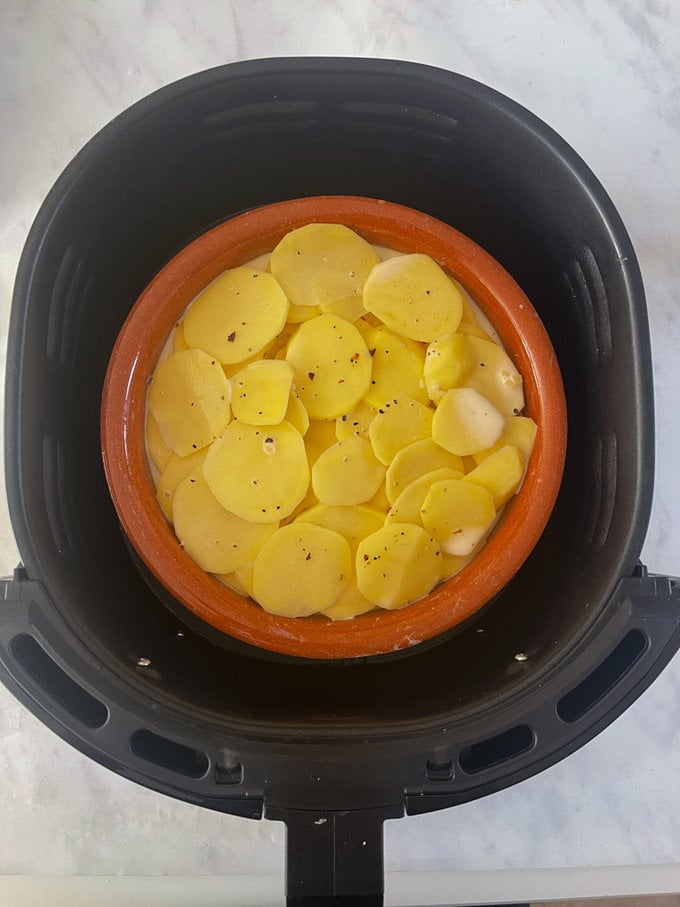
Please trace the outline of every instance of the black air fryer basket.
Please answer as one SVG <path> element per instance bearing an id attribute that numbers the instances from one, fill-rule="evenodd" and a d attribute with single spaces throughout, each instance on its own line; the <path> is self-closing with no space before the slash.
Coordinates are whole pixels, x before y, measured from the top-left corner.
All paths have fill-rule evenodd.
<path id="1" fill-rule="evenodd" d="M 186 78 L 141 101 L 100 132 L 66 169 L 40 210 L 23 253 L 15 288 L 9 339 L 6 402 L 6 455 L 9 504 L 23 563 L 5 584 L 0 613 L 1 679 L 38 718 L 84 753 L 138 783 L 192 803 L 245 817 L 282 819 L 288 826 L 288 895 L 290 904 L 334 903 L 341 896 L 382 903 L 382 821 L 464 803 L 527 778 L 577 749 L 619 715 L 661 671 L 680 644 L 680 594 L 673 579 L 650 575 L 638 561 L 651 505 L 653 474 L 652 372 L 643 286 L 631 242 L 610 199 L 581 159 L 546 125 L 509 99 L 467 78 L 419 65 L 375 60 L 283 59 L 229 65 Z M 496 257 L 526 291 L 550 333 L 561 366 L 570 418 L 564 483 L 550 522 L 530 559 L 497 599 L 460 633 L 389 659 L 325 663 L 257 658 L 247 651 L 226 651 L 179 621 L 141 575 L 118 524 L 104 478 L 99 440 L 99 410 L 104 374 L 116 335 L 142 288 L 174 254 L 200 233 L 243 210 L 284 199 L 317 194 L 368 195 L 415 207 L 457 227 Z"/>

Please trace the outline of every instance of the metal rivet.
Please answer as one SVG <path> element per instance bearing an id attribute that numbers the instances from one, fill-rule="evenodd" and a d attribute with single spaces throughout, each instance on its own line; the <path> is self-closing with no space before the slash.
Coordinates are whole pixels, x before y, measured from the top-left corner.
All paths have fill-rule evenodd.
<path id="1" fill-rule="evenodd" d="M 147 657 L 140 657 L 139 659 L 138 657 L 136 664 L 140 667 L 147 667 L 151 665 L 151 660 Z"/>
<path id="2" fill-rule="evenodd" d="M 515 661 L 520 662 L 525 662 L 529 660 L 529 656 L 525 653 L 521 652 L 516 654 L 515 653 L 514 659 Z"/>

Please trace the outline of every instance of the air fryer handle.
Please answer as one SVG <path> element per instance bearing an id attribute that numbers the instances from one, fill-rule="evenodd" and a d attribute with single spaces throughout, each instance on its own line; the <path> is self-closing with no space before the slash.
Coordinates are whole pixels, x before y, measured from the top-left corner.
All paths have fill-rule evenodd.
<path id="1" fill-rule="evenodd" d="M 396 818 L 403 815 L 403 807 L 345 811 L 267 810 L 267 817 L 284 821 L 287 827 L 286 860 L 286 907 L 336 907 L 341 904 L 351 904 L 357 907 L 382 907 L 384 887 L 383 852 L 383 821 L 388 818 Z"/>

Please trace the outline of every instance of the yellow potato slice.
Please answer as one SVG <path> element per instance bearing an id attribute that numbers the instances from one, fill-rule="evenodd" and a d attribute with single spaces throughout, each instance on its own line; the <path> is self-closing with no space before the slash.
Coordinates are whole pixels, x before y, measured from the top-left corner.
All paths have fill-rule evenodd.
<path id="1" fill-rule="evenodd" d="M 397 609 L 428 594 L 440 579 L 440 546 L 422 527 L 409 523 L 394 523 L 377 531 L 363 540 L 358 547 L 355 561 L 358 590 L 373 604 L 386 609 Z"/>
<path id="2" fill-rule="evenodd" d="M 247 598 L 250 594 L 249 590 L 241 580 L 235 571 L 227 574 L 214 574 L 217 579 L 232 590 Z M 252 561 L 250 565 L 252 570 Z"/>
<path id="3" fill-rule="evenodd" d="M 367 329 L 364 335 L 365 340 L 372 357 L 372 367 L 371 382 L 365 396 L 365 401 L 376 410 L 400 394 L 406 394 L 426 406 L 429 401 L 424 383 L 423 372 L 425 360 L 425 350 L 422 345 L 399 335 L 385 326 Z"/>
<path id="4" fill-rule="evenodd" d="M 293 373 L 292 367 L 286 361 L 270 360 L 261 360 L 250 364 L 233 376 L 231 380 L 231 405 L 234 419 L 252 425 L 275 425 L 283 420 L 289 405 Z"/>
<path id="5" fill-rule="evenodd" d="M 462 316 L 463 298 L 459 288 L 433 259 L 424 254 L 410 254 L 387 259 L 374 267 L 364 285 L 364 305 L 367 310 L 377 316 L 390 328 L 403 336 L 416 341 L 430 342 L 457 329 Z"/>
<path id="6" fill-rule="evenodd" d="M 147 453 L 156 467 L 162 473 L 173 451 L 164 441 L 157 423 L 152 414 L 147 411 L 146 422 L 146 447 Z"/>
<path id="7" fill-rule="evenodd" d="M 190 346 L 203 350 L 223 364 L 235 364 L 261 352 L 283 329 L 288 314 L 289 302 L 282 288 L 271 274 L 242 267 L 224 272 L 203 291 L 188 308 L 184 318 L 184 330 L 186 341 Z"/>
<path id="8" fill-rule="evenodd" d="M 482 462 L 489 456 L 500 448 L 509 444 L 517 446 L 522 454 L 526 464 L 532 452 L 537 432 L 536 422 L 532 418 L 521 416 L 511 416 L 506 419 L 505 429 L 495 445 L 474 455 L 474 459 L 478 464 Z"/>
<path id="9" fill-rule="evenodd" d="M 289 394 L 289 399 L 284 418 L 287 421 L 304 436 L 309 428 L 310 422 L 309 417 L 303 403 L 292 389 Z"/>
<path id="10" fill-rule="evenodd" d="M 441 579 L 444 581 L 451 578 L 456 575 L 473 560 L 476 555 L 479 545 L 472 554 L 466 556 L 450 555 L 442 551 L 441 562 Z"/>
<path id="11" fill-rule="evenodd" d="M 242 586 L 248 596 L 253 597 L 253 584 L 254 562 L 251 562 L 236 570 L 233 575 L 237 583 Z"/>
<path id="12" fill-rule="evenodd" d="M 356 505 L 369 500 L 373 497 L 384 480 L 385 466 L 375 458 L 371 444 L 363 438 L 355 437 L 340 441 L 328 448 L 321 454 L 312 467 L 312 485 L 315 493 L 321 503 L 341 505 Z"/>
<path id="13" fill-rule="evenodd" d="M 498 441 L 505 426 L 505 419 L 493 404 L 473 388 L 452 388 L 447 391 L 437 407 L 432 422 L 432 437 L 435 442 L 445 449 L 459 456 L 471 455 L 490 447 Z"/>
<path id="14" fill-rule="evenodd" d="M 323 313 L 319 306 L 295 305 L 291 304 L 288 313 L 287 322 L 292 325 L 301 323 L 309 320 Z"/>
<path id="15" fill-rule="evenodd" d="M 223 508 L 213 495 L 199 466 L 178 485 L 173 502 L 173 520 L 175 533 L 189 556 L 206 572 L 223 574 L 232 572 L 253 561 L 264 543 L 277 531 L 278 523 L 254 523 L 244 520 Z"/>
<path id="16" fill-rule="evenodd" d="M 347 227 L 335 224 L 310 224 L 287 233 L 271 254 L 271 269 L 294 306 L 318 306 L 323 310 L 353 322 L 364 313 L 362 291 L 367 277 L 379 258 L 368 243 Z"/>
<path id="17" fill-rule="evenodd" d="M 207 452 L 207 447 L 186 457 L 179 457 L 173 452 L 160 476 L 156 489 L 156 495 L 158 502 L 166 517 L 170 522 L 173 518 L 173 502 L 175 493 L 178 486 L 188 475 L 201 466 L 205 459 Z"/>
<path id="18" fill-rule="evenodd" d="M 183 323 L 180 322 L 176 327 L 173 334 L 173 351 L 176 352 L 190 348 L 186 340 L 184 333 L 184 328 Z"/>
<path id="19" fill-rule="evenodd" d="M 376 414 L 376 410 L 364 401 L 360 401 L 351 413 L 344 414 L 336 420 L 335 433 L 338 441 L 351 437 L 368 437 L 368 426 Z"/>
<path id="20" fill-rule="evenodd" d="M 218 362 L 201 350 L 191 349 L 174 353 L 158 365 L 154 373 L 149 390 L 148 405 L 165 442 L 178 456 L 185 456 L 210 444 L 228 425 L 231 414 L 229 400 L 229 384 Z"/>
<path id="21" fill-rule="evenodd" d="M 335 427 L 335 423 L 330 421 L 323 421 L 314 419 L 310 419 L 307 431 L 305 435 L 305 442 L 313 445 L 317 447 L 322 451 L 327 449 L 337 442 Z"/>
<path id="22" fill-rule="evenodd" d="M 372 244 L 372 247 L 381 261 L 400 256 L 404 254 L 393 249 L 377 244 Z"/>
<path id="23" fill-rule="evenodd" d="M 518 489 L 524 476 L 525 462 L 519 448 L 513 445 L 506 445 L 493 453 L 472 471 L 465 476 L 465 481 L 473 482 L 486 488 L 493 496 L 494 506 L 497 510 L 510 499 Z"/>
<path id="24" fill-rule="evenodd" d="M 281 528 L 265 543 L 254 562 L 253 583 L 253 597 L 267 612 L 287 617 L 303 617 L 327 609 L 337 601 L 348 583 L 352 566 L 349 544 L 339 533 L 310 523 L 296 522 Z"/>
<path id="25" fill-rule="evenodd" d="M 380 512 L 385 517 L 389 511 L 391 506 L 386 494 L 384 482 L 379 488 L 376 494 L 370 500 L 366 502 L 366 505 Z"/>
<path id="26" fill-rule="evenodd" d="M 447 479 L 433 484 L 425 497 L 421 510 L 421 516 L 425 529 L 438 540 L 444 553 L 453 555 L 466 556 L 472 553 L 480 541 L 487 533 L 495 520 L 496 514 L 491 493 L 485 487 L 460 479 Z"/>
<path id="27" fill-rule="evenodd" d="M 367 599 L 358 589 L 355 582 L 351 582 L 348 586 L 341 594 L 339 598 L 332 606 L 321 613 L 333 621 L 341 621 L 351 619 L 375 609 L 374 604 Z"/>
<path id="28" fill-rule="evenodd" d="M 295 387 L 311 419 L 324 420 L 334 420 L 353 409 L 367 391 L 371 378 L 371 358 L 366 345 L 359 331 L 349 322 L 330 313 L 325 313 L 300 325 L 288 342 L 286 359 L 293 366 Z"/>
<path id="29" fill-rule="evenodd" d="M 386 492 L 389 502 L 393 504 L 404 489 L 418 478 L 437 469 L 446 467 L 464 473 L 462 458 L 446 450 L 437 444 L 430 438 L 425 438 L 411 444 L 397 452 L 387 470 L 386 477 Z"/>
<path id="30" fill-rule="evenodd" d="M 445 467 L 441 467 L 425 474 L 416 479 L 403 489 L 388 513 L 385 520 L 385 525 L 397 522 L 406 522 L 423 526 L 421 514 L 421 509 L 426 496 L 434 483 L 448 479 L 461 479 L 464 475 L 461 471 Z"/>
<path id="31" fill-rule="evenodd" d="M 382 527 L 384 522 L 384 514 L 374 508 L 366 506 L 339 506 L 320 503 L 300 513 L 296 519 L 297 522 L 308 522 L 335 531 L 344 537 L 348 543 L 353 558 L 359 544 L 362 540 Z"/>
<path id="32" fill-rule="evenodd" d="M 221 437 L 215 441 L 208 451 L 203 467 L 204 474 L 211 491 L 223 507 L 245 520 L 258 523 L 270 523 L 287 517 L 305 496 L 309 485 L 309 471 L 304 443 L 300 433 L 284 420 L 276 426 L 254 426 L 232 421 Z"/>
<path id="33" fill-rule="evenodd" d="M 475 336 L 491 342 L 497 342 L 493 327 L 485 316 L 482 317 L 483 324 L 480 320 L 478 313 L 479 309 L 475 310 L 466 296 L 465 291 L 461 289 L 463 300 L 463 308 L 461 320 L 457 330 L 461 334 L 471 336 Z"/>
<path id="34" fill-rule="evenodd" d="M 243 266 L 253 270 L 268 272 L 269 268 L 271 254 L 268 252 L 259 256 L 244 263 Z"/>
<path id="35" fill-rule="evenodd" d="M 525 404 L 522 377 L 515 367 L 507 353 L 494 342 L 469 335 L 468 339 L 474 351 L 476 361 L 474 370 L 463 382 L 464 386 L 476 389 L 492 403 L 506 417 L 517 415 L 523 410 Z"/>
<path id="36" fill-rule="evenodd" d="M 403 394 L 395 397 L 381 408 L 369 425 L 369 436 L 376 458 L 388 466 L 399 451 L 413 443 L 431 436 L 433 421 L 433 410 Z"/>
<path id="37" fill-rule="evenodd" d="M 440 338 L 429 344 L 426 353 L 423 372 L 427 393 L 430 399 L 437 402 L 443 397 L 444 392 L 450 388 L 459 386 L 473 373 L 476 363 L 475 352 L 469 340 L 465 335 L 458 333 L 453 333 Z"/>

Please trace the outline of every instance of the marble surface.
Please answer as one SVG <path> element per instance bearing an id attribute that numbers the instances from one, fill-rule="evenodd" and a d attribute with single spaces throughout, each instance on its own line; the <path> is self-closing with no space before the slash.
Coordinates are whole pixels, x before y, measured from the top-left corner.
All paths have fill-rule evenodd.
<path id="1" fill-rule="evenodd" d="M 657 462 L 654 510 L 642 557 L 653 571 L 680 574 L 680 471 L 677 466 L 680 424 L 676 394 L 680 336 L 680 6 L 668 0 L 459 0 L 296 0 L 233 0 L 229 2 L 50 0 L 4 0 L 0 9 L 0 358 L 4 358 L 11 289 L 20 251 L 34 214 L 58 173 L 93 133 L 124 108 L 157 87 L 202 68 L 240 59 L 281 55 L 349 55 L 403 58 L 453 69 L 490 84 L 535 111 L 571 143 L 601 178 L 629 229 L 642 266 L 652 333 L 657 411 Z M 680 656 L 676 658 L 650 690 L 604 733 L 559 765 L 507 791 L 447 812 L 387 823 L 386 864 L 392 871 L 569 867 L 680 863 Z M 52 734 L 0 687 L 0 874 L 165 874 L 282 873 L 284 836 L 282 827 L 213 814 L 139 788 L 86 759 Z M 0 570 L 9 572 L 18 558 L 3 499 L 0 503 Z"/>

